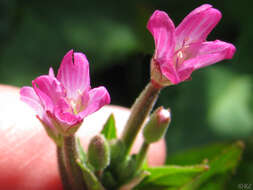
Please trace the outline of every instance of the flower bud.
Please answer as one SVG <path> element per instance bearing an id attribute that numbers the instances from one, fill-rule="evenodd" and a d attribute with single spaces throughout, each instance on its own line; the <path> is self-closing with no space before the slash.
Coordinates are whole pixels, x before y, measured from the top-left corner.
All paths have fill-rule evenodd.
<path id="1" fill-rule="evenodd" d="M 110 150 L 109 145 L 107 141 L 104 137 L 103 135 L 95 135 L 91 140 L 88 149 L 88 160 L 90 164 L 94 167 L 95 171 L 103 170 L 105 168 L 109 165 L 110 159 Z"/>
<path id="2" fill-rule="evenodd" d="M 157 141 L 161 139 L 164 135 L 170 123 L 171 119 L 171 114 L 169 109 L 164 109 L 163 107 L 159 107 L 152 113 L 148 122 L 145 126 L 143 131 L 143 135 L 146 142 L 148 143 L 152 143 Z"/>

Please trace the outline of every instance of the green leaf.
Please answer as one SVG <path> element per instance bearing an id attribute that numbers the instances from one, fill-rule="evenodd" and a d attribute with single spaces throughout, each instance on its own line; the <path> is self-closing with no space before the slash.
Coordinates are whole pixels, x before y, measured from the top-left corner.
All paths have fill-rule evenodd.
<path id="1" fill-rule="evenodd" d="M 216 157 L 219 152 L 220 152 L 231 144 L 227 143 L 216 143 L 214 144 L 205 146 L 198 148 L 193 148 L 189 150 L 183 152 L 177 153 L 167 158 L 167 164 L 182 165 L 191 165 L 198 164 L 202 162 L 207 159 L 210 160 Z"/>
<path id="2" fill-rule="evenodd" d="M 225 176 L 229 174 L 234 171 L 239 162 L 244 146 L 243 142 L 239 141 L 231 144 L 218 144 L 207 147 L 201 148 L 199 150 L 195 149 L 191 151 L 188 151 L 184 154 L 182 153 L 170 158 L 168 162 L 180 164 L 184 164 L 200 162 L 204 160 L 209 166 L 210 168 L 208 171 L 202 174 L 195 179 L 194 179 L 179 189 L 184 190 L 191 190 L 198 189 L 205 185 L 209 183 L 210 180 L 217 180 L 212 183 L 226 184 L 225 183 L 226 178 L 220 178 L 216 176 Z M 211 182 L 208 186 L 213 186 Z"/>
<path id="3" fill-rule="evenodd" d="M 227 188 L 225 188 L 226 180 L 227 180 L 229 176 L 226 174 L 224 175 L 217 175 L 207 181 L 208 182 L 204 184 L 198 189 L 201 190 L 223 190 Z"/>
<path id="4" fill-rule="evenodd" d="M 145 177 L 150 175 L 150 173 L 149 172 L 144 170 L 145 171 L 142 171 L 132 179 L 128 182 L 120 187 L 119 190 L 128 190 L 132 189 L 140 183 Z"/>
<path id="5" fill-rule="evenodd" d="M 87 159 L 87 156 L 83 149 L 82 144 L 81 146 L 80 138 L 77 138 L 77 149 L 79 154 L 79 158 L 80 160 L 83 164 L 86 163 Z"/>
<path id="6" fill-rule="evenodd" d="M 80 157 L 78 157 L 82 165 L 92 171 L 94 171 L 94 169 L 92 165 L 88 162 L 88 158 L 87 155 L 84 150 L 81 144 L 80 139 L 81 138 L 77 138 L 77 150 L 79 154 L 77 155 Z"/>
<path id="7" fill-rule="evenodd" d="M 117 138 L 117 134 L 116 129 L 114 116 L 112 113 L 107 120 L 101 132 L 101 134 L 103 134 L 107 140 L 109 140 L 116 139 Z"/>
<path id="8" fill-rule="evenodd" d="M 82 163 L 81 162 L 80 160 L 77 160 L 77 162 L 82 171 L 84 180 L 86 185 L 88 186 L 88 189 L 97 190 L 105 190 L 103 186 L 93 172 Z"/>
<path id="9" fill-rule="evenodd" d="M 209 161 L 210 170 L 203 174 L 196 180 L 184 187 L 183 190 L 188 190 L 197 189 L 213 177 L 217 175 L 221 175 L 223 174 L 225 175 L 234 171 L 240 160 L 244 146 L 243 142 L 239 141 L 238 141 L 229 146 L 224 149 L 213 159 Z"/>
<path id="10" fill-rule="evenodd" d="M 200 165 L 190 166 L 169 166 L 157 168 L 150 168 L 146 170 L 152 174 L 144 180 L 135 190 L 214 190 L 223 190 L 225 186 L 226 181 L 231 173 L 233 171 L 234 171 L 239 162 L 244 146 L 243 142 L 239 141 L 231 144 L 227 143 L 220 144 L 216 144 L 202 148 L 195 149 L 188 151 L 184 153 L 181 153 L 169 158 L 167 162 L 174 164 L 186 165 L 187 164 L 195 164 L 203 162 L 207 164 Z M 208 166 L 210 167 L 207 171 Z"/>
<path id="11" fill-rule="evenodd" d="M 146 190 L 157 189 L 161 190 L 165 189 L 178 188 L 188 183 L 194 178 L 198 176 L 204 172 L 208 170 L 208 166 L 204 164 L 203 165 L 187 166 L 168 166 L 151 168 L 145 169 L 151 174 L 135 189 Z"/>

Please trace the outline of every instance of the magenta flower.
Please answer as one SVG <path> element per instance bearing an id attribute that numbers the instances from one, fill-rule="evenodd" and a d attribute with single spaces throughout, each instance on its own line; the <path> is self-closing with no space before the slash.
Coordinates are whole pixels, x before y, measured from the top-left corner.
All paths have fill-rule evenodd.
<path id="1" fill-rule="evenodd" d="M 198 69 L 215 63 L 225 59 L 231 59 L 236 49 L 232 44 L 217 40 L 213 41 L 205 41 L 208 35 L 220 20 L 222 15 L 217 9 L 212 8 L 212 5 L 205 4 L 193 10 L 189 15 L 188 14 L 176 28 L 175 27 L 172 21 L 166 13 L 158 10 L 154 12 L 148 22 L 147 27 L 153 36 L 155 43 L 155 52 L 152 60 L 151 69 L 151 81 L 160 87 L 179 83 L 190 78 L 192 72 Z"/>
<path id="2" fill-rule="evenodd" d="M 59 68 L 57 78 L 54 74 L 52 67 L 49 71 L 49 75 L 43 75 L 36 78 L 32 83 L 33 87 L 23 87 L 20 92 L 22 100 L 32 107 L 37 112 L 37 116 L 44 126 L 56 135 L 60 133 L 69 134 L 70 131 L 75 132 L 78 128 L 85 117 L 101 108 L 103 106 L 110 103 L 110 97 L 105 87 L 90 88 L 89 64 L 85 55 L 81 53 L 75 53 L 71 49 L 64 57 Z"/>

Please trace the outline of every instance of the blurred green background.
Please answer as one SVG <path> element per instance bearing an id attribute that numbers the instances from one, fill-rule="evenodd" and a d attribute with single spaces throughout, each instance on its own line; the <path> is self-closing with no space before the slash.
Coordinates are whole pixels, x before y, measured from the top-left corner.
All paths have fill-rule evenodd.
<path id="1" fill-rule="evenodd" d="M 134 100 L 149 80 L 149 62 L 154 49 L 153 39 L 146 28 L 147 21 L 155 9 L 165 10 L 174 21 L 176 25 L 192 10 L 203 3 L 210 3 L 224 14 L 222 20 L 209 36 L 208 40 L 220 39 L 235 44 L 237 51 L 233 60 L 225 61 L 193 73 L 192 80 L 163 90 L 157 104 L 172 108 L 173 120 L 167 134 L 168 156 L 174 152 L 214 142 L 242 139 L 246 141 L 246 149 L 240 166 L 233 178 L 233 183 L 229 184 L 232 189 L 236 189 L 236 184 L 243 183 L 253 184 L 253 147 L 252 143 L 253 127 L 253 107 L 252 86 L 253 76 L 252 49 L 253 35 L 252 12 L 252 4 L 250 0 L 190 1 L 186 0 L 178 1 L 153 0 L 131 1 L 112 0 L 102 1 L 64 1 L 0 0 L 0 83 L 19 86 L 30 85 L 32 80 L 37 76 L 48 72 L 48 68 L 52 65 L 56 72 L 64 53 L 71 49 L 84 52 L 88 57 L 90 64 L 92 87 L 103 85 L 107 87 L 111 95 L 113 105 L 114 104 L 130 107 Z"/>

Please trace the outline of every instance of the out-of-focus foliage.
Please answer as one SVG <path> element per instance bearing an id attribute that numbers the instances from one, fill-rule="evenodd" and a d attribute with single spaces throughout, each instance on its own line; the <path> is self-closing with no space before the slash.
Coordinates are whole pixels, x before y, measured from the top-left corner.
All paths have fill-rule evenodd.
<path id="1" fill-rule="evenodd" d="M 208 81 L 208 109 L 208 116 L 211 128 L 218 133 L 225 136 L 240 137 L 246 137 L 252 131 L 253 119 L 252 114 L 250 110 L 250 104 L 252 97 L 251 88 L 252 80 L 250 76 L 246 74 L 242 75 L 237 74 L 225 69 L 210 69 L 208 74 L 210 75 L 210 79 Z"/>
<path id="2" fill-rule="evenodd" d="M 247 175 L 253 172 L 252 153 L 253 147 L 249 140 L 253 138 L 253 107 L 252 84 L 253 80 L 252 47 L 253 39 L 252 4 L 250 0 L 241 1 L 231 0 L 209 1 L 166 1 L 162 0 L 116 1 L 111 0 L 105 1 L 86 1 L 76 0 L 72 1 L 60 0 L 51 1 L 13 0 L 0 0 L 0 83 L 22 86 L 31 84 L 31 80 L 37 76 L 48 72 L 48 68 L 52 66 L 57 69 L 64 54 L 70 49 L 84 52 L 89 59 L 93 86 L 104 85 L 108 88 L 111 95 L 112 103 L 129 107 L 148 81 L 149 77 L 149 62 L 154 47 L 152 38 L 146 28 L 146 24 L 149 17 L 155 9 L 165 10 L 177 25 L 191 10 L 204 3 L 209 3 L 220 10 L 223 15 L 221 22 L 209 36 L 209 40 L 219 39 L 233 43 L 238 48 L 233 60 L 225 61 L 195 72 L 192 76 L 192 80 L 163 90 L 157 104 L 172 108 L 172 122 L 167 134 L 168 156 L 177 151 L 212 142 L 239 139 L 246 140 L 246 147 L 241 164 L 235 176 L 230 184 L 232 189 L 239 183 L 253 183 L 252 175 Z"/>

